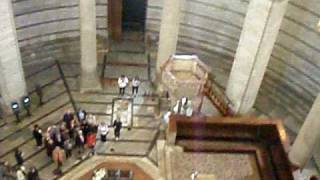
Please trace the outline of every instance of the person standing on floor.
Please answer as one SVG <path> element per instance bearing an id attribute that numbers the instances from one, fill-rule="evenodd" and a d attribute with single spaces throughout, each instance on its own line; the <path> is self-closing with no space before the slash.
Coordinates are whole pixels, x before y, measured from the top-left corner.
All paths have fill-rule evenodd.
<path id="1" fill-rule="evenodd" d="M 79 129 L 76 134 L 75 141 L 75 145 L 78 150 L 78 154 L 82 153 L 84 150 L 85 138 L 84 138 L 82 130 Z"/>
<path id="2" fill-rule="evenodd" d="M 37 169 L 34 167 L 30 168 L 30 169 L 27 175 L 27 180 L 40 180 L 39 174 Z"/>
<path id="3" fill-rule="evenodd" d="M 134 96 L 138 94 L 139 85 L 141 84 L 141 81 L 140 81 L 138 76 L 135 76 L 132 80 L 132 95 Z"/>
<path id="4" fill-rule="evenodd" d="M 118 119 L 117 118 L 114 122 L 113 126 L 114 128 L 114 132 L 115 140 L 118 141 L 120 137 L 120 133 L 122 126 L 122 122 Z"/>
<path id="5" fill-rule="evenodd" d="M 67 159 L 72 156 L 72 143 L 70 139 L 66 139 L 64 142 L 64 150 L 66 155 L 66 159 Z"/>
<path id="6" fill-rule="evenodd" d="M 81 123 L 86 120 L 87 114 L 87 112 L 85 110 L 81 109 L 77 112 L 77 116 L 78 118 L 80 123 Z"/>
<path id="7" fill-rule="evenodd" d="M 38 124 L 34 125 L 33 136 L 35 139 L 37 147 L 39 148 L 41 147 L 43 143 L 42 142 L 43 138 L 42 131 L 38 125 L 36 125 Z"/>
<path id="8" fill-rule="evenodd" d="M 75 123 L 74 122 L 74 116 L 71 110 L 69 110 L 64 114 L 63 118 L 63 122 L 65 122 L 66 126 L 66 127 L 68 130 L 70 138 L 73 138 L 73 127 Z"/>
<path id="9" fill-rule="evenodd" d="M 65 158 L 65 154 L 63 149 L 62 149 L 58 146 L 56 146 L 53 152 L 53 159 L 57 166 L 57 169 L 53 172 L 55 172 L 55 174 L 61 175 L 62 173 L 61 168 L 64 162 Z"/>
<path id="10" fill-rule="evenodd" d="M 49 158 L 52 158 L 52 154 L 55 147 L 53 140 L 49 137 L 46 137 L 45 142 L 46 153 Z"/>
<path id="11" fill-rule="evenodd" d="M 19 166 L 22 166 L 24 162 L 23 155 L 22 151 L 21 151 L 17 148 L 15 151 L 15 157 L 16 161 Z"/>
<path id="12" fill-rule="evenodd" d="M 20 166 L 22 167 L 19 167 L 16 173 L 17 179 L 18 180 L 26 180 L 26 170 L 24 166 Z"/>
<path id="13" fill-rule="evenodd" d="M 102 142 L 106 142 L 107 140 L 107 134 L 109 133 L 109 129 L 107 124 L 105 122 L 101 122 L 98 128 L 99 134 L 100 132 L 100 137 Z"/>
<path id="14" fill-rule="evenodd" d="M 123 96 L 125 93 L 125 89 L 127 86 L 129 82 L 128 78 L 126 76 L 122 75 L 118 78 L 119 93 L 119 95 Z"/>

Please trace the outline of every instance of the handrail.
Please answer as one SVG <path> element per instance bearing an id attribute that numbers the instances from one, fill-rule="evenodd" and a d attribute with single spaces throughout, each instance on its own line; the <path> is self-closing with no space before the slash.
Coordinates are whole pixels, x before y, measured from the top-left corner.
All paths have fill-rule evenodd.
<path id="1" fill-rule="evenodd" d="M 230 106 L 232 103 L 231 102 L 222 90 L 217 86 L 215 82 L 212 78 L 208 77 L 208 78 L 205 84 L 204 83 L 203 94 L 207 96 L 211 102 L 215 105 L 222 114 L 224 116 L 233 116 L 234 114 L 234 113 L 230 107 Z"/>

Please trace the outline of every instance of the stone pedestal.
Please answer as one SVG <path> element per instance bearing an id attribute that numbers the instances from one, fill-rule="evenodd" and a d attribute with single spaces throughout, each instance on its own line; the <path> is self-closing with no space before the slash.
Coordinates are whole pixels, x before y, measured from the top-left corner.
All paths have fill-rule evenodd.
<path id="1" fill-rule="evenodd" d="M 246 114 L 253 107 L 268 63 L 272 52 L 273 47 L 277 37 L 283 17 L 285 13 L 288 2 L 288 0 L 251 0 L 249 5 L 248 10 L 243 27 L 238 47 L 230 76 L 227 87 L 227 95 L 233 103 L 233 109 L 236 114 Z"/>
<path id="2" fill-rule="evenodd" d="M 316 145 L 320 140 L 320 121 L 319 117 L 320 113 L 320 94 L 319 94 L 314 103 L 309 113 L 308 114 L 306 119 L 298 134 L 289 154 L 289 159 L 293 165 L 297 166 L 298 167 L 303 168 L 310 159 L 311 158 Z"/>
<path id="3" fill-rule="evenodd" d="M 101 83 L 97 71 L 97 51 L 96 28 L 96 5 L 95 0 L 80 0 L 79 7 L 80 5 L 80 26 L 81 60 L 81 68 L 80 87 L 80 91 L 83 92 L 97 91 L 102 90 Z"/>
<path id="4" fill-rule="evenodd" d="M 157 58 L 157 62 L 156 67 L 157 75 L 159 75 L 161 65 L 167 60 L 168 60 L 171 55 L 175 54 L 178 40 L 179 27 L 180 23 L 181 12 L 181 8 L 185 1 L 186 0 L 164 0 L 164 3 L 162 13 L 159 40 L 159 44 Z"/>
<path id="5" fill-rule="evenodd" d="M 0 90 L 2 98 L 1 102 L 4 113 L 8 114 L 12 113 L 11 108 L 11 102 L 15 101 L 20 102 L 22 97 L 27 94 L 26 89 L 26 84 L 22 65 L 20 52 L 17 39 L 17 36 L 13 13 L 11 0 L 1 0 L 0 3 L 0 49 Z"/>

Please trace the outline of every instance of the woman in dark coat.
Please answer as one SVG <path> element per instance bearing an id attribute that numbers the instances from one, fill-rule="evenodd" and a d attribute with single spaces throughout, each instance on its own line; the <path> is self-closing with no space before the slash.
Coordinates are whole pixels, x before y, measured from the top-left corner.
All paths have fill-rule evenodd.
<path id="1" fill-rule="evenodd" d="M 47 139 L 46 137 L 45 144 L 46 152 L 48 157 L 51 158 L 52 158 L 52 153 L 55 147 L 53 140 L 52 140 L 48 137 Z"/>
<path id="2" fill-rule="evenodd" d="M 34 167 L 32 167 L 29 171 L 27 175 L 27 180 L 40 180 L 38 170 Z"/>
<path id="3" fill-rule="evenodd" d="M 120 131 L 122 127 L 122 122 L 120 120 L 116 119 L 114 122 L 113 127 L 114 125 L 114 134 L 116 141 L 118 141 L 120 137 Z"/>
<path id="4" fill-rule="evenodd" d="M 77 149 L 78 147 L 78 152 L 79 154 L 84 151 L 85 137 L 84 138 L 82 130 L 78 130 L 76 134 L 75 141 L 75 145 Z"/>
<path id="5" fill-rule="evenodd" d="M 37 147 L 41 147 L 42 145 L 42 140 L 43 136 L 42 135 L 42 131 L 37 124 L 36 126 L 35 124 L 33 132 L 33 137 L 34 137 L 36 141 Z"/>
<path id="6" fill-rule="evenodd" d="M 23 165 L 24 161 L 23 157 L 23 153 L 17 148 L 15 151 L 15 157 L 16 161 L 19 166 Z"/>

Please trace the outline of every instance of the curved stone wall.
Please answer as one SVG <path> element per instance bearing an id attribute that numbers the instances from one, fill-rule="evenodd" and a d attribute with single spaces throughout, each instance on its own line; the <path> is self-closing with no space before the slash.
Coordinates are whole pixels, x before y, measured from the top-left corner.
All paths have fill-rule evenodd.
<path id="1" fill-rule="evenodd" d="M 79 21 L 79 0 L 51 0 L 47 1 L 39 0 L 13 0 L 13 7 L 19 43 L 20 47 L 21 47 L 35 43 L 58 39 L 62 38 L 79 37 L 80 32 Z M 97 33 L 101 36 L 107 37 L 107 0 L 96 0 L 97 22 Z"/>
<path id="2" fill-rule="evenodd" d="M 316 29 L 316 25 L 320 18 L 319 8 L 320 4 L 315 0 L 291 0 L 288 7 L 263 83 L 257 99 L 256 108 L 257 112 L 273 117 L 279 117 L 284 119 L 286 124 L 292 131 L 297 132 L 312 104 L 313 100 L 320 89 L 320 62 L 318 58 L 320 54 L 320 35 Z M 185 0 L 181 22 L 178 46 L 178 52 L 198 54 L 203 61 L 211 66 L 217 81 L 222 88 L 226 86 L 229 74 L 237 47 L 249 0 Z M 78 0 L 52 0 L 48 1 L 38 0 L 13 0 L 15 19 L 20 47 L 29 47 L 25 45 L 62 38 L 79 38 L 79 23 Z M 148 0 L 146 31 L 158 37 L 163 0 Z M 100 36 L 107 36 L 107 0 L 97 0 L 97 28 Z M 59 54 L 72 54 L 79 57 L 79 45 L 73 40 L 69 47 L 67 42 Z M 31 47 L 29 51 L 23 51 L 23 60 L 34 59 Z M 48 51 L 55 45 L 49 44 Z M 52 55 L 56 48 L 52 48 Z"/>
<path id="3" fill-rule="evenodd" d="M 231 69 L 234 55 L 235 54 L 248 4 L 246 1 L 234 0 L 227 1 L 221 0 L 185 0 L 185 4 L 180 25 L 179 40 L 177 48 L 178 52 L 185 53 L 196 53 L 205 62 L 211 66 L 218 81 L 222 86 L 226 85 L 227 78 Z M 163 1 L 155 0 L 149 0 L 149 2 L 147 17 L 147 32 L 151 33 L 157 36 L 159 32 L 162 7 Z"/>
<path id="4" fill-rule="evenodd" d="M 274 47 L 271 59 L 258 96 L 256 104 L 256 108 L 260 111 L 273 117 L 280 117 L 284 119 L 285 125 L 294 132 L 297 133 L 311 107 L 316 96 L 320 91 L 320 34 L 317 30 L 316 26 L 320 18 L 320 5 L 318 1 L 314 0 L 308 0 L 304 1 L 296 0 L 291 0 L 288 6 L 287 11 Z"/>

